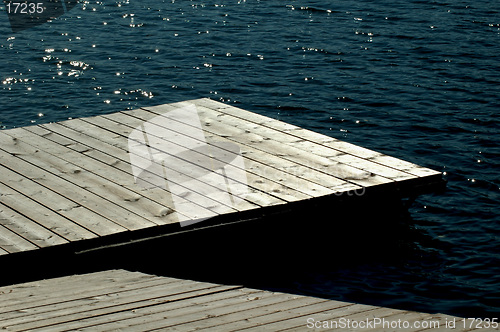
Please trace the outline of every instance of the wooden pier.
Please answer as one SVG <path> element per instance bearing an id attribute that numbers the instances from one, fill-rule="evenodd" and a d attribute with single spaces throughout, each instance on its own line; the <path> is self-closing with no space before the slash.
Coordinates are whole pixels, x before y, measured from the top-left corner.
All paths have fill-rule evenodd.
<path id="1" fill-rule="evenodd" d="M 439 322 L 442 331 L 445 322 L 455 318 L 439 314 L 434 315 L 248 288 L 241 285 L 194 281 L 184 275 L 177 279 L 121 270 L 131 258 L 142 261 L 145 249 L 137 250 L 142 244 L 161 243 L 170 269 L 183 268 L 188 257 L 191 265 L 209 270 L 226 265 L 225 255 L 240 242 L 257 243 L 245 255 L 239 251 L 240 264 L 254 264 L 264 257 L 270 257 L 267 263 L 274 266 L 287 259 L 275 249 L 275 238 L 303 245 L 307 230 L 326 224 L 337 232 L 343 223 L 339 218 L 327 221 L 309 220 L 305 228 L 303 220 L 319 207 L 342 208 L 354 202 L 355 210 L 364 210 L 359 205 L 389 197 L 399 200 L 443 189 L 443 180 L 439 172 L 279 121 L 208 99 L 200 99 L 91 117 L 0 131 L 0 263 L 2 267 L 0 294 L 0 328 L 10 331 L 125 330 L 187 330 L 204 329 L 217 331 L 252 330 L 306 330 L 309 323 L 345 318 L 358 321 L 376 319 Z M 289 263 L 304 254 L 304 245 L 286 249 Z M 212 261 L 203 255 L 182 254 L 184 245 L 218 258 Z M 289 219 L 279 222 L 278 216 L 299 215 L 300 223 Z M 222 243 L 214 234 L 222 234 L 231 241 Z M 37 274 L 39 270 L 60 271 L 56 273 Z M 325 244 L 331 251 L 331 241 L 327 234 Z M 294 228 L 293 236 L 284 232 Z M 91 268 L 78 269 L 81 264 Z"/>
<path id="2" fill-rule="evenodd" d="M 0 287 L 0 329 L 7 331 L 190 331 L 198 330 L 211 331 L 411 331 L 471 331 L 470 320 L 437 313 L 421 313 L 325 299 L 249 288 L 238 285 L 226 285 L 150 275 L 122 270 L 109 270 L 90 274 L 76 275 L 4 287 Z"/>
<path id="3" fill-rule="evenodd" d="M 99 116 L 0 131 L 0 257 L 47 248 L 75 251 L 194 228 L 254 218 L 269 212 L 317 203 L 321 200 L 333 202 L 362 195 L 366 197 L 392 194 L 401 197 L 410 197 L 442 188 L 443 182 L 439 172 L 295 126 L 208 99 L 199 99 Z"/>

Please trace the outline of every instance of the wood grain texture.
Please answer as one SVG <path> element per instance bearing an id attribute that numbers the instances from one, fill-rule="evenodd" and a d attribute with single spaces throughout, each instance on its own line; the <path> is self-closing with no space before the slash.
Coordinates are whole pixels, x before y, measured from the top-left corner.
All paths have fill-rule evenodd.
<path id="1" fill-rule="evenodd" d="M 352 196 L 353 192 L 364 194 L 366 188 L 388 193 L 400 192 L 405 195 L 412 195 L 413 190 L 432 189 L 442 180 L 439 172 L 276 120 L 208 99 L 199 99 L 98 116 L 0 131 L 0 256 L 95 238 L 108 239 L 112 236 L 167 225 L 181 227 L 216 218 L 233 221 L 255 216 L 267 208 L 288 210 L 297 203 L 314 204 L 318 198 L 338 199 Z"/>
<path id="2" fill-rule="evenodd" d="M 274 292 L 249 288 L 238 285 L 225 285 L 150 275 L 122 270 L 111 270 L 87 274 L 69 276 L 9 286 L 0 287 L 0 328 L 9 331 L 142 331 L 165 330 L 193 331 L 197 330 L 212 331 L 285 331 L 326 330 L 330 329 L 308 329 L 307 324 L 312 321 L 328 322 L 340 319 L 361 322 L 384 319 L 388 323 L 402 321 L 409 323 L 438 322 L 442 328 L 447 321 L 459 318 L 437 313 L 432 314 L 346 302 L 280 292 Z M 377 326 L 369 331 L 387 331 L 383 327 Z M 408 331 L 423 330 L 412 326 Z M 457 325 L 456 331 L 467 331 Z"/>

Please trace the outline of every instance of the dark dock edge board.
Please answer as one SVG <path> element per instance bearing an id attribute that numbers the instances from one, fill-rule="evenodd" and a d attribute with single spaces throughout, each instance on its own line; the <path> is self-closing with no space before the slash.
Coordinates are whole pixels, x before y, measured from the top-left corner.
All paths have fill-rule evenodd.
<path id="1" fill-rule="evenodd" d="M 355 234 L 357 240 L 362 236 L 374 236 L 380 240 L 394 232 L 392 221 L 386 221 L 388 215 L 406 214 L 406 208 L 401 204 L 401 197 L 394 191 L 384 193 L 376 195 L 378 199 L 373 199 L 372 195 L 359 196 L 355 195 L 327 196 L 290 203 L 285 206 L 273 206 L 215 217 L 183 228 L 178 224 L 170 224 L 123 232 L 110 235 L 0 256 L 0 263 L 6 272 L 0 278 L 0 285 L 11 284 L 20 280 L 27 281 L 64 274 L 68 271 L 85 271 L 108 266 L 119 268 L 124 262 L 121 257 L 140 252 L 151 246 L 160 248 L 154 250 L 183 250 L 187 253 L 196 251 L 196 243 L 210 243 L 210 239 L 223 243 L 229 239 L 230 246 L 241 246 L 236 239 L 247 236 L 261 238 L 258 242 L 264 251 L 278 245 L 285 247 L 294 243 L 302 243 L 299 247 L 288 248 L 289 256 L 280 263 L 284 269 L 294 265 L 290 259 L 296 255 L 306 255 L 305 251 L 296 251 L 306 245 L 310 254 L 314 254 L 314 250 L 332 250 L 331 235 L 345 233 L 340 242 L 334 244 L 334 248 L 355 239 L 350 234 Z M 260 254 L 249 251 L 246 255 L 252 259 L 258 258 Z M 319 257 L 310 257 L 311 262 L 323 259 Z M 311 211 L 320 214 L 311 219 Z M 384 219 L 382 224 L 372 221 Z M 325 213 L 331 214 L 330 218 L 325 219 Z M 119 257 L 118 261 L 108 257 Z M 251 242 L 250 249 L 256 244 Z M 218 253 L 224 255 L 229 253 Z"/>

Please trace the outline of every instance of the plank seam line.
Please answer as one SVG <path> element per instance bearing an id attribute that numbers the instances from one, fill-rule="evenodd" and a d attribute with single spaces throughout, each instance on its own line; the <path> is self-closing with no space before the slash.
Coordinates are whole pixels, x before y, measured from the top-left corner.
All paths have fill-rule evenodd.
<path id="1" fill-rule="evenodd" d="M 121 205 L 120 205 L 113 201 L 108 199 L 101 194 L 96 193 L 64 177 L 59 176 L 58 174 L 50 170 L 41 167 L 28 160 L 21 158 L 20 159 L 24 162 L 28 163 L 33 166 L 56 177 L 67 183 L 91 194 L 108 202 L 119 209 L 129 212 L 146 221 L 152 223 L 151 227 L 158 226 L 156 223 Z M 70 200 L 83 207 L 87 210 L 98 215 L 116 225 L 124 228 L 124 230 L 131 230 L 126 227 L 118 223 L 108 216 L 108 217 L 97 211 L 87 206 L 85 206 L 71 198 L 65 196 L 55 191 L 43 184 L 35 180 L 30 179 L 55 193 L 64 197 L 69 200 Z M 59 155 L 49 152 L 40 150 L 40 151 L 49 155 L 62 161 L 71 163 L 71 164 L 84 169 L 90 172 L 91 171 L 79 164 L 75 164 L 75 162 L 66 160 Z M 59 144 L 48 136 L 42 138 L 59 145 L 63 148 L 68 149 L 76 153 L 78 152 L 66 146 Z M 33 135 L 40 136 L 35 133 L 23 126 L 23 129 Z M 93 174 L 107 181 L 113 182 L 112 181 L 103 177 L 103 176 L 93 173 Z M 38 149 L 37 147 L 24 140 L 22 141 L 24 143 Z M 98 238 L 102 235 L 97 234 Z M 90 157 L 82 153 L 82 155 Z M 115 183 L 116 185 L 120 185 Z"/>
<path id="2" fill-rule="evenodd" d="M 121 134 L 109 128 L 108 128 L 100 126 L 88 121 L 85 120 L 87 119 L 79 119 L 88 124 L 96 127 L 116 134 Z M 148 153 L 151 154 L 151 149 L 155 150 L 156 151 L 164 152 L 165 151 L 161 151 L 157 148 L 150 146 L 148 142 L 146 145 L 148 149 Z M 109 145 L 115 148 L 126 151 L 116 146 L 114 146 L 104 141 L 100 141 L 102 144 Z M 180 157 L 178 157 L 167 152 L 170 156 L 177 157 L 177 158 L 186 162 L 190 163 L 190 162 Z M 99 150 L 98 149 L 99 152 L 107 155 L 113 157 L 117 158 L 116 157 L 111 155 L 107 152 Z M 184 175 L 194 180 L 198 180 L 197 178 L 187 174 Z M 233 207 L 228 205 L 223 202 L 222 203 L 217 201 L 218 203 L 223 204 L 229 208 L 234 209 Z M 74 128 L 64 126 L 66 129 L 74 131 L 78 133 L 78 132 L 73 129 Z M 210 170 L 209 168 L 202 166 L 197 165 L 199 166 L 198 167 Z M 105 118 L 110 121 L 117 123 L 117 122 L 107 118 L 103 116 L 103 118 Z M 87 136 L 92 139 L 96 139 L 98 138 L 87 135 Z M 185 187 L 182 183 L 178 183 L 181 187 Z M 205 183 L 205 184 L 213 187 L 213 185 L 208 183 Z M 155 184 L 148 180 L 147 182 L 151 184 Z M 259 206 L 254 203 L 250 202 L 249 203 L 257 206 Z M 150 173 L 148 169 L 143 171 Z M 134 153 L 135 156 L 140 157 L 142 156 L 140 156 Z M 169 166 L 163 165 L 165 167 L 170 168 Z M 120 135 L 124 138 L 126 136 Z M 86 145 L 88 145 L 85 143 L 80 143 Z M 237 210 L 232 211 L 236 213 Z M 120 158 L 121 160 L 126 161 L 124 160 Z M 83 134 L 85 133 L 80 133 Z"/>
<path id="3" fill-rule="evenodd" d="M 93 123 L 84 118 L 79 119 L 89 124 L 108 131 L 119 135 L 123 137 L 127 137 L 122 134 L 113 130 Z M 274 194 L 271 192 L 264 192 L 268 195 L 272 197 L 281 201 L 285 201 L 284 199 L 279 197 L 279 196 Z M 121 123 L 113 119 L 103 116 L 105 118 L 110 121 L 114 122 L 118 124 L 122 124 Z M 259 192 L 263 192 L 263 191 L 257 188 L 255 188 L 250 185 L 247 185 L 250 187 L 254 189 Z M 248 200 L 243 197 L 246 201 L 252 204 L 256 204 L 258 207 L 259 205 Z M 109 143 L 102 141 L 100 141 L 104 144 L 110 145 Z M 108 153 L 101 151 L 99 151 L 108 155 L 110 155 Z M 64 126 L 69 129 L 74 130 L 73 128 L 68 127 Z M 195 179 L 197 178 L 194 178 L 189 175 L 186 175 L 191 178 Z M 275 183 L 280 184 L 279 182 L 273 181 Z M 133 128 L 131 127 L 127 125 L 127 127 Z M 289 189 L 293 190 L 295 189 L 291 188 Z M 305 194 L 303 194 L 309 196 L 311 195 Z M 127 116 L 131 116 L 130 115 L 127 114 Z M 137 117 L 133 116 L 132 117 L 136 118 Z M 116 147 L 114 148 L 118 148 L 120 147 Z"/>
<path id="4" fill-rule="evenodd" d="M 26 215 L 22 212 L 17 210 L 15 207 L 9 206 L 5 204 L 0 202 L 1 204 L 6 206 L 7 207 L 11 210 L 28 219 L 49 231 L 49 232 L 53 233 L 55 232 L 51 229 L 33 219 Z M 71 222 L 73 223 L 75 222 L 56 212 L 42 204 L 37 201 L 33 201 L 40 205 L 52 211 Z M 21 195 L 29 199 L 31 198 L 27 196 L 22 193 L 3 183 L 2 184 Z M 67 238 L 62 234 L 56 233 L 54 233 L 58 236 L 59 236 L 65 240 L 69 243 L 74 242 Z M 86 228 L 80 225 L 80 224 L 74 223 L 81 227 L 85 229 L 87 229 Z M 94 235 L 99 236 L 93 232 L 89 230 Z"/>
<path id="5" fill-rule="evenodd" d="M 45 230 L 50 234 L 49 238 L 54 237 L 59 237 L 67 242 L 63 242 L 65 243 L 69 243 L 69 240 L 60 235 L 56 233 L 50 229 L 42 225 L 41 225 L 34 220 L 25 216 L 14 209 L 13 209 L 4 203 L 0 201 L 0 213 L 4 211 L 4 209 L 10 210 L 11 211 L 15 213 L 20 217 L 25 218 L 29 221 L 33 222 L 34 225 L 40 226 L 40 228 Z M 11 225 L 7 224 L 8 225 L 2 224 L 4 227 L 8 229 L 22 237 L 31 242 L 33 240 L 30 240 L 20 234 L 18 230 L 16 230 L 16 227 L 8 227 Z M 45 246 L 36 245 L 40 248 L 44 248 Z M 45 240 L 44 238 L 40 238 L 41 240 Z M 10 221 L 12 219 L 6 219 Z M 10 212 L 5 212 L 8 213 Z"/>
<path id="6" fill-rule="evenodd" d="M 245 159 L 249 159 L 258 164 L 261 164 L 265 166 L 276 170 L 284 173 L 315 184 L 319 186 L 323 187 L 323 189 L 332 190 L 324 185 L 324 183 L 320 183 L 303 178 L 295 175 L 291 173 L 274 166 L 265 164 L 261 161 L 251 157 L 245 156 Z M 155 126 L 180 134 L 185 134 L 183 133 L 171 128 L 168 128 L 155 124 Z M 133 114 L 123 113 L 124 115 L 144 121 L 141 118 Z M 209 143 L 208 144 L 216 148 L 224 151 L 231 152 L 231 151 L 225 148 L 213 145 Z M 173 120 L 182 124 L 194 128 L 196 128 L 187 123 L 179 121 L 175 119 Z M 302 192 L 298 189 L 290 188 L 291 189 L 312 197 L 311 195 L 306 192 Z M 154 114 L 158 114 L 146 109 L 141 108 L 141 110 Z M 194 140 L 199 141 L 198 139 L 189 135 L 185 135 Z M 108 119 L 115 122 L 119 123 L 117 120 L 106 117 Z M 298 162 L 288 161 L 296 165 L 300 165 Z M 252 174 L 259 175 L 247 170 L 243 169 L 245 171 Z M 280 183 L 269 178 L 269 180 L 279 184 Z M 228 140 L 232 141 L 232 139 L 228 137 L 223 137 Z M 265 151 L 255 148 L 257 150 L 265 153 Z M 223 136 L 217 134 L 213 134 L 219 137 Z M 285 158 L 277 157 L 285 160 Z M 342 178 L 344 182 L 348 182 Z M 330 175 L 328 176 L 335 177 Z"/>
<path id="7" fill-rule="evenodd" d="M 12 230 L 8 227 L 0 223 L 0 228 L 4 229 L 11 233 L 16 235 L 22 239 L 30 243 L 36 247 L 38 249 L 43 248 L 31 240 Z M 13 253 L 9 251 L 0 245 L 0 249 L 1 248 L 10 253 Z M 1 233 L 0 232 L 0 237 L 2 237 Z M 0 204 L 1 204 L 3 205 L 4 204 L 0 202 Z M 34 250 L 36 249 L 32 249 L 30 250 Z"/>
<path id="8" fill-rule="evenodd" d="M 214 292 L 199 294 L 199 295 L 181 299 L 158 303 L 158 305 L 167 305 L 171 303 L 178 302 L 199 298 L 203 298 L 209 296 L 240 290 L 250 290 L 242 286 L 233 286 L 235 287 Z M 146 313 L 135 317 L 115 318 L 111 321 L 101 322 L 95 324 L 87 325 L 84 328 L 86 329 L 90 327 L 102 326 L 106 327 L 106 325 L 111 324 L 111 325 L 125 321 L 152 316 L 162 313 L 162 311 L 158 312 Z M 204 301 L 199 303 L 197 302 L 191 303 L 184 306 L 166 310 L 166 312 L 197 306 L 201 303 L 202 304 L 213 303 L 209 297 L 207 302 Z M 247 293 L 231 295 L 224 299 L 232 299 L 258 292 L 258 290 L 254 290 L 250 289 L 251 292 Z M 115 313 L 123 312 L 129 310 L 143 309 L 141 306 L 136 308 L 128 309 L 126 310 L 118 311 Z M 139 324 L 133 324 L 129 326 L 136 326 Z M 153 307 L 151 306 L 144 306 L 144 308 Z M 104 314 L 100 317 L 107 315 L 107 314 Z M 218 287 L 223 286 L 221 285 L 217 285 Z M 114 312 L 108 314 L 115 314 Z M 180 316 L 186 316 L 181 314 Z"/>
<path id="9" fill-rule="evenodd" d="M 112 165 L 105 163 L 101 160 L 88 154 L 82 153 L 82 155 L 92 159 L 97 162 L 102 164 L 107 167 L 110 167 L 114 169 L 127 175 L 131 175 L 130 173 L 118 168 L 114 165 Z M 82 168 L 90 172 L 92 171 L 81 165 L 77 164 L 73 161 L 62 158 L 59 156 L 58 157 L 62 160 L 71 164 Z M 55 123 L 68 130 L 72 131 L 79 135 L 84 135 L 84 134 L 64 125 L 61 123 Z M 115 185 L 123 187 L 120 183 L 115 182 L 111 179 L 106 178 L 101 175 L 93 173 L 103 179 L 109 181 Z M 51 131 L 56 135 L 66 138 L 71 139 L 70 137 L 55 131 Z M 103 151 L 94 150 L 111 157 L 116 157 Z M 100 143 L 106 144 L 113 148 L 119 148 L 101 140 Z M 80 153 L 80 152 L 69 147 L 63 146 L 69 149 L 75 153 Z M 153 199 L 147 198 L 158 204 L 162 205 L 163 203 Z M 49 138 L 45 138 L 56 144 L 58 144 L 57 141 Z M 84 143 L 78 142 L 79 144 L 87 146 L 93 148 L 93 147 L 89 145 Z M 138 192 L 127 187 L 124 187 L 129 190 L 138 194 Z M 85 189 L 85 188 L 78 184 L 70 182 L 79 187 Z M 97 140 L 96 138 L 86 135 L 86 136 Z M 189 217 L 185 216 L 186 218 L 190 219 Z M 94 194 L 99 196 L 99 194 Z M 177 210 L 176 212 L 180 214 Z M 119 160 L 126 161 L 121 159 Z M 136 212 L 131 211 L 132 213 Z"/>
<path id="10" fill-rule="evenodd" d="M 38 304 L 38 299 L 32 300 L 28 303 L 16 301 L 13 305 L 11 302 L 10 306 L 18 306 L 23 305 L 23 309 L 30 309 L 43 308 L 48 306 L 65 304 L 86 299 L 91 299 L 98 296 L 104 296 L 112 294 L 120 294 L 134 291 L 147 289 L 155 287 L 164 286 L 186 281 L 187 280 L 177 279 L 167 282 L 163 281 L 156 284 L 156 282 L 162 279 L 156 278 L 152 278 L 150 279 L 133 281 L 127 280 L 113 280 L 118 284 L 107 285 L 103 284 L 95 286 L 91 291 L 94 294 L 90 296 L 86 296 L 82 293 L 76 293 L 79 297 L 75 296 L 72 298 L 61 300 L 59 296 L 51 297 L 43 296 L 44 301 L 49 301 L 48 303 Z M 7 311 L 3 311 L 2 315 L 11 312 L 18 312 L 18 309 Z M 120 288 L 124 285 L 130 284 L 134 285 L 129 288 Z M 35 315 L 38 313 L 32 313 L 26 316 Z M 112 286 L 112 290 L 109 290 L 108 286 Z M 9 308 L 7 307 L 0 308 L 0 309 Z"/>
<path id="11" fill-rule="evenodd" d="M 333 175 L 324 170 L 319 169 L 317 168 L 302 164 L 296 161 L 285 156 L 277 156 L 280 158 L 287 161 L 295 164 L 299 166 L 304 166 L 307 168 L 323 174 L 331 177 L 359 187 L 367 187 L 356 183 L 352 179 L 348 179 Z M 356 166 L 350 165 L 343 163 L 339 163 L 341 164 L 354 169 L 363 171 L 364 172 L 368 172 Z M 397 183 L 398 181 L 382 175 L 376 174 L 379 176 L 390 181 L 389 183 Z M 269 152 L 258 147 L 251 147 L 263 153 L 270 154 Z M 153 114 L 160 114 L 145 108 L 140 108 Z M 272 166 L 268 166 L 270 167 L 281 171 L 279 168 Z M 228 140 L 238 142 L 229 137 L 227 137 Z M 136 117 L 132 114 L 126 114 L 129 116 Z M 294 174 L 286 172 L 288 174 L 294 176 Z M 313 183 L 317 183 L 313 181 L 309 181 Z M 321 157 L 321 156 L 314 154 L 316 156 Z M 258 159 L 254 161 L 259 162 Z M 255 159 L 249 158 L 247 158 L 253 160 Z M 323 184 L 317 184 L 321 186 Z M 293 147 L 293 145 L 288 145 Z M 209 108 L 207 109 L 214 110 Z M 299 150 L 306 151 L 301 149 Z M 324 157 L 322 158 L 329 159 Z"/>
<path id="12" fill-rule="evenodd" d="M 287 131 L 281 131 L 268 125 L 267 122 L 258 123 L 251 120 L 246 120 L 243 115 L 234 114 L 225 112 L 224 110 L 232 108 L 239 110 L 242 113 L 249 113 L 264 117 L 260 114 L 254 113 L 229 105 L 212 100 L 208 98 L 203 98 L 189 101 L 181 102 L 182 103 L 190 102 L 195 105 L 212 111 L 219 112 L 224 115 L 260 126 L 262 126 L 270 130 L 292 136 L 330 150 L 339 152 L 343 155 L 349 155 L 365 162 L 371 163 L 400 173 L 412 176 L 412 179 L 396 179 L 389 176 L 379 174 L 379 172 L 375 172 L 377 175 L 390 180 L 397 185 L 408 180 L 412 181 L 416 180 L 421 181 L 438 176 L 442 173 L 423 166 L 397 158 L 395 158 L 404 162 L 412 165 L 413 169 L 426 169 L 440 174 L 420 175 L 411 173 L 411 169 L 404 170 L 392 165 L 379 162 L 370 158 L 365 158 L 348 151 L 346 152 L 330 146 L 315 141 L 306 137 L 302 137 Z M 317 134 L 316 132 L 287 123 L 273 118 L 272 120 L 288 125 L 293 126 L 294 128 Z M 329 139 L 343 143 L 347 143 L 359 147 L 357 145 L 339 140 L 330 136 L 319 134 Z M 367 149 L 376 153 L 376 157 L 389 157 L 394 158 L 390 156 L 373 150 Z M 205 100 L 210 101 L 213 105 L 199 104 L 201 100 Z M 355 165 L 344 164 L 365 171 L 367 171 Z M 438 182 L 434 181 L 426 183 L 426 185 L 434 185 Z M 350 182 L 348 179 L 340 178 L 345 181 Z M 156 111 L 148 110 L 151 112 L 156 114 Z M 307 151 L 302 148 L 298 148 L 305 151 Z"/>
<path id="13" fill-rule="evenodd" d="M 185 324 L 189 324 L 193 322 L 201 321 L 214 318 L 222 317 L 233 314 L 238 313 L 243 313 L 246 311 L 268 307 L 272 310 L 272 306 L 288 302 L 292 302 L 300 300 L 302 298 L 293 298 L 291 299 L 284 299 L 275 303 L 272 303 L 257 307 L 248 308 L 216 315 L 213 317 L 205 317 L 191 321 L 187 322 L 181 322 L 176 324 L 152 329 L 147 331 L 156 331 L 164 329 L 165 327 L 176 326 L 181 326 Z M 321 303 L 325 303 L 331 301 L 327 299 L 322 299 L 322 301 L 310 304 L 301 305 L 286 310 L 291 310 Z M 249 318 L 265 317 L 264 316 L 275 314 L 283 310 L 278 310 L 271 312 L 266 312 Z M 215 326 L 222 326 L 234 323 L 234 321 L 223 324 L 217 325 Z M 250 327 L 244 328 L 239 328 L 235 331 L 256 327 L 254 326 Z M 218 309 L 227 307 L 232 305 L 225 305 L 227 306 L 218 307 Z M 350 303 L 341 307 L 343 307 L 354 305 Z M 262 324 L 263 326 L 267 324 Z"/>
<path id="14" fill-rule="evenodd" d="M 368 161 L 390 168 L 421 178 L 426 176 L 421 176 L 413 174 L 405 170 L 399 169 L 392 166 L 380 163 L 369 158 L 364 158 L 356 155 L 352 153 L 342 151 L 332 147 L 313 141 L 308 138 L 302 137 L 294 134 L 290 131 L 285 133 L 290 135 L 326 148 L 346 154 Z M 208 108 L 238 119 L 243 119 L 245 118 L 222 111 L 226 108 L 230 108 L 232 107 L 243 111 L 250 112 L 237 107 L 218 102 L 209 98 L 203 98 L 225 106 L 224 108 L 220 106 L 216 109 L 211 108 L 207 106 L 201 105 L 200 106 Z M 272 120 L 289 125 L 291 125 L 298 129 L 306 130 L 318 134 L 319 133 L 276 119 L 272 118 Z M 252 123 L 263 126 L 269 129 L 280 132 L 280 131 L 267 125 L 266 126 L 266 122 L 262 123 L 257 123 L 250 120 L 246 120 Z M 382 156 L 391 156 L 374 150 L 368 149 L 378 154 L 377 157 Z M 337 139 L 326 135 L 320 134 L 328 138 L 332 139 L 335 141 L 344 142 Z M 420 168 L 425 168 L 427 167 L 422 167 L 415 163 L 404 160 L 404 161 L 412 164 Z M 255 113 L 261 116 L 261 114 Z M 351 144 L 353 143 L 345 142 Z"/>
<path id="15" fill-rule="evenodd" d="M 61 210 L 56 210 L 37 200 L 25 194 L 14 188 L 10 185 L 2 182 L 2 184 L 21 195 L 38 204 L 67 220 L 74 224 L 79 226 L 93 234 L 97 237 L 102 237 L 89 228 L 72 219 L 69 218 L 60 213 Z M 50 188 L 45 185 L 40 183 L 32 178 L 29 178 L 13 169 L 5 165 L 1 165 L 4 167 L 20 175 L 28 180 L 33 182 L 51 191 L 60 196 L 64 197 L 64 196 L 54 191 Z M 35 221 L 14 208 L 15 207 L 7 206 L 12 210 L 22 215 L 28 219 Z M 79 203 L 66 197 L 65 198 L 79 205 Z M 38 168 L 39 167 L 22 159 L 20 159 Z M 56 234 L 58 235 L 64 238 L 62 234 Z M 69 240 L 65 238 L 67 240 L 70 242 L 74 242 Z M 48 173 L 53 174 L 53 173 L 47 171 Z M 48 229 L 52 232 L 54 231 Z M 62 178 L 61 179 L 68 181 Z"/>
<path id="16" fill-rule="evenodd" d="M 302 314 L 295 315 L 294 317 L 290 317 L 276 320 L 272 322 L 264 323 L 242 328 L 238 328 L 238 330 L 231 330 L 233 331 L 237 331 L 255 328 L 260 327 L 264 327 L 267 325 L 283 322 L 289 320 L 312 315 L 319 313 L 338 309 L 339 308 L 344 308 L 355 305 L 357 303 L 348 303 L 350 304 L 339 306 L 339 307 L 321 310 L 314 313 Z M 369 313 L 370 311 L 380 309 L 379 306 L 375 308 L 369 308 L 369 309 L 354 313 L 350 313 L 342 316 L 335 317 L 335 319 L 344 317 L 348 317 L 351 315 L 362 313 Z M 318 303 L 314 303 L 312 304 L 308 304 L 297 308 L 302 308 L 309 306 L 315 305 Z M 275 314 L 273 313 L 267 313 L 267 314 L 255 317 L 262 317 L 268 315 Z M 328 302 L 331 300 L 327 300 L 324 302 Z M 319 303 L 324 303 L 323 301 Z M 297 309 L 294 308 L 290 310 Z"/>
<path id="17" fill-rule="evenodd" d="M 186 300 L 225 292 L 233 290 L 243 289 L 243 286 L 234 286 L 231 288 L 225 289 L 202 294 L 199 294 L 172 300 L 166 300 L 162 302 L 154 303 L 135 307 L 132 309 L 123 309 L 115 311 L 91 316 L 83 318 L 77 318 L 58 323 L 52 323 L 45 325 L 40 325 L 36 328 L 44 328 L 66 324 L 71 322 L 75 322 L 79 321 L 83 319 L 93 318 L 106 316 L 123 312 L 127 312 L 131 310 L 143 309 L 160 305 L 164 305 L 168 303 L 173 303 Z M 105 308 L 113 308 L 114 306 L 118 306 L 122 305 L 145 301 L 143 300 L 139 300 L 126 303 L 118 304 L 106 307 L 95 309 L 89 311 L 85 311 L 85 313 L 90 313 L 94 310 L 101 310 Z M 192 290 L 188 291 L 182 292 L 167 295 L 167 297 L 199 291 L 200 290 Z M 159 299 L 166 297 L 164 296 L 160 296 L 158 297 L 154 297 L 144 300 L 148 300 Z M 221 286 L 214 283 L 210 288 L 215 288 Z M 103 324 L 99 324 L 86 326 L 97 326 Z"/>
<path id="18" fill-rule="evenodd" d="M 81 120 L 105 130 L 118 134 L 124 137 L 124 135 L 111 129 L 93 123 L 88 121 L 83 117 Z M 302 194 L 310 198 L 314 197 L 307 193 L 301 192 L 298 190 L 287 186 L 272 179 L 267 179 L 270 181 L 275 183 L 279 185 L 283 185 L 291 190 L 300 192 Z M 129 125 L 121 123 L 116 120 L 103 115 L 103 118 L 121 125 L 134 129 Z M 276 195 L 271 192 L 265 192 L 266 194 L 282 201 L 285 200 Z M 122 113 L 127 116 L 141 120 L 142 119 L 130 114 Z M 247 184 L 249 188 L 250 187 L 262 193 L 262 190 L 255 188 L 251 185 Z M 259 174 L 245 170 L 247 172 L 254 175 L 258 176 Z M 254 160 L 255 162 L 262 163 L 257 160 L 251 158 L 245 157 L 247 159 Z M 199 152 L 195 152 L 205 157 L 207 156 Z M 173 156 L 185 161 L 183 158 L 172 155 Z M 279 169 L 271 166 L 268 166 L 275 169 L 281 171 L 283 171 Z M 207 169 L 209 169 L 203 166 L 198 166 Z M 161 151 L 154 147 L 153 147 L 157 151 Z M 250 201 L 249 201 L 251 204 L 256 204 Z M 183 146 L 176 143 L 173 144 Z M 228 151 L 228 150 L 221 148 L 223 150 Z M 239 183 L 241 181 L 235 180 Z M 249 200 L 242 197 L 247 201 Z M 145 110 L 143 110 L 149 112 L 151 111 Z M 181 133 L 178 132 L 174 130 L 174 132 Z M 287 172 L 283 173 L 291 174 Z M 187 175 L 188 176 L 192 178 L 191 176 Z"/>
<path id="19" fill-rule="evenodd" d="M 103 162 L 97 158 L 86 154 L 82 154 L 89 158 L 91 158 L 100 163 L 102 163 L 106 166 L 112 167 L 118 171 L 122 172 L 127 175 L 131 175 L 131 174 L 119 168 L 115 167 L 115 165 L 109 165 Z M 84 133 L 76 131 L 76 130 L 61 123 L 57 123 L 67 130 L 73 131 L 77 134 L 84 135 L 93 139 L 97 139 L 97 138 L 87 135 Z M 88 121 L 84 121 L 84 119 L 78 119 L 97 127 L 122 136 L 121 134 L 103 127 L 97 126 Z M 202 208 L 217 214 L 218 215 L 220 214 L 212 210 L 207 207 L 202 205 L 198 202 L 191 202 Z M 99 140 L 102 144 L 110 145 L 110 147 L 117 148 L 123 151 L 120 147 L 111 145 L 107 142 Z M 104 151 L 96 150 L 101 153 L 111 157 L 116 157 Z M 55 133 L 59 136 L 70 138 L 60 133 Z M 96 175 L 114 183 L 114 182 L 99 175 Z M 177 213 L 182 214 L 174 209 L 173 207 L 169 207 Z M 67 161 L 77 166 L 84 168 L 80 165 L 76 165 L 71 161 Z M 128 162 L 125 159 L 119 158 L 121 161 Z M 151 180 L 147 180 L 147 182 L 154 185 L 156 184 L 149 181 Z M 85 143 L 79 143 L 86 146 L 91 146 Z M 126 189 L 130 190 L 136 193 L 136 191 L 129 188 Z M 185 216 L 187 219 L 191 220 L 192 218 Z M 155 201 L 157 204 L 163 204 L 159 202 Z M 52 141 L 56 144 L 58 142 Z M 151 171 L 145 170 L 149 173 Z M 73 151 L 78 152 L 72 149 L 70 149 Z M 232 212 L 238 212 L 236 210 Z M 117 185 L 121 184 L 116 183 Z"/>

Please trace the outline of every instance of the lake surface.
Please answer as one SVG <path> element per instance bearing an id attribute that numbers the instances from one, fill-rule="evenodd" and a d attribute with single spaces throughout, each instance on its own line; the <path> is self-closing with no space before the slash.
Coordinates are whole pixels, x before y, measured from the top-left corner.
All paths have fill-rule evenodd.
<path id="1" fill-rule="evenodd" d="M 445 194 L 420 196 L 411 208 L 411 240 L 404 243 L 407 255 L 365 262 L 339 270 L 317 269 L 293 283 L 300 291 L 347 300 L 369 298 L 384 306 L 408 305 L 415 310 L 431 310 L 472 317 L 498 317 L 500 307 L 500 1 L 471 2 L 458 0 L 411 1 L 292 1 L 266 0 L 214 1 L 106 0 L 82 2 L 57 20 L 13 34 L 10 28 L 5 6 L 1 4 L 0 39 L 0 125 L 3 129 L 106 113 L 203 97 L 209 97 L 444 172 L 448 185 Z"/>

